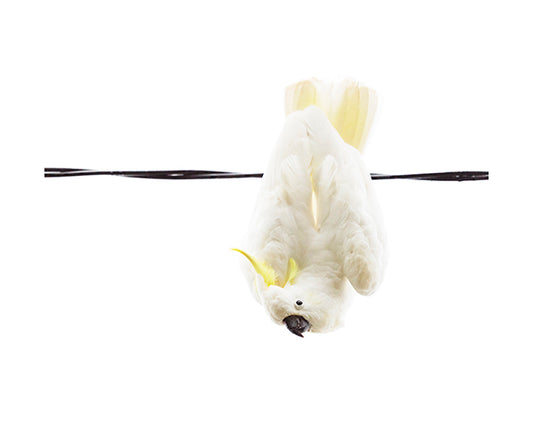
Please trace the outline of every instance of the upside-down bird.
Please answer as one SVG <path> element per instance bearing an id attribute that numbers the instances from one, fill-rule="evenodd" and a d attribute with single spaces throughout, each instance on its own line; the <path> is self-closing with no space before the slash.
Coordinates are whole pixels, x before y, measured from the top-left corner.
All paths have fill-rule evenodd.
<path id="1" fill-rule="evenodd" d="M 312 79 L 289 86 L 286 90 L 285 101 L 286 121 L 264 175 L 247 236 L 241 248 L 235 250 L 245 255 L 244 270 L 254 295 L 275 322 L 285 326 L 294 334 L 303 337 L 304 332 L 328 332 L 340 327 L 354 293 L 347 282 L 360 294 L 369 295 L 376 291 L 382 280 L 386 263 L 386 242 L 381 212 L 370 175 L 363 162 L 361 154 L 376 111 L 376 93 L 352 80 L 332 83 Z"/>

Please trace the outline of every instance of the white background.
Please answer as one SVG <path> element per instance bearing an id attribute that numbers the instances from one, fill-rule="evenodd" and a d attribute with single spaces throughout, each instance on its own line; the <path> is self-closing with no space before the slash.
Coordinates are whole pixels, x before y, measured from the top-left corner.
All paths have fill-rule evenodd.
<path id="1" fill-rule="evenodd" d="M 1 197 L 0 434 L 1 443 L 295 443 L 532 443 L 533 437 L 531 234 L 532 111 L 531 16 L 525 1 L 385 1 L 181 2 L 109 1 L 2 1 L 0 16 Z M 232 247 L 237 247 L 248 224 L 260 180 L 174 182 L 106 177 L 43 179 L 43 166 L 107 169 L 210 169 L 262 172 L 283 123 L 284 86 L 311 76 L 330 79 L 353 77 L 379 91 L 380 113 L 364 157 L 370 171 L 387 173 L 490 169 L 490 182 L 446 183 L 383 181 L 376 184 L 387 223 L 391 254 L 385 282 L 373 297 L 356 296 L 343 329 L 327 334 L 309 334 L 302 340 L 272 322 L 250 295 Z"/>

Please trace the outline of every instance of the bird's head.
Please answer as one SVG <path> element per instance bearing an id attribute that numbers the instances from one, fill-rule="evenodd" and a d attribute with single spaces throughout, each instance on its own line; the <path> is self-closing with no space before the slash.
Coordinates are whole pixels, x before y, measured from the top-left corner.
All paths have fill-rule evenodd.
<path id="1" fill-rule="evenodd" d="M 274 286 L 270 286 L 261 293 L 262 302 L 267 312 L 273 321 L 281 325 L 285 325 L 290 332 L 298 336 L 303 337 L 303 333 L 308 331 L 317 332 L 321 332 L 330 331 L 340 324 L 336 323 L 338 309 L 333 299 L 328 295 L 315 286 L 309 287 L 305 281 L 300 281 L 282 287 Z"/>
<path id="2" fill-rule="evenodd" d="M 275 286 L 270 286 L 262 292 L 261 296 L 264 307 L 274 322 L 285 325 L 290 332 L 298 336 L 303 337 L 303 333 L 310 331 L 313 327 L 310 320 L 312 318 L 310 308 L 306 303 L 306 299 L 296 284 L 290 284 L 283 287 Z"/>
<path id="3" fill-rule="evenodd" d="M 285 325 L 290 332 L 301 337 L 306 331 L 321 332 L 333 330 L 341 324 L 340 315 L 342 311 L 339 302 L 343 302 L 339 296 L 332 294 L 332 290 L 324 284 L 324 280 L 319 276 L 306 276 L 305 272 L 301 273 L 294 259 L 290 258 L 288 262 L 285 278 L 280 279 L 278 273 L 268 264 L 240 250 L 236 250 L 247 258 L 256 272 L 256 292 L 261 302 L 274 322 L 281 325 Z"/>

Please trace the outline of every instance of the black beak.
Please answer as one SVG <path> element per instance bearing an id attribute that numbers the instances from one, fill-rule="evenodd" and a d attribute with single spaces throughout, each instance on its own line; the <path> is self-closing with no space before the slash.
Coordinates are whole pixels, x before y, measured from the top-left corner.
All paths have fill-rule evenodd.
<path id="1" fill-rule="evenodd" d="M 301 316 L 296 315 L 287 316 L 283 321 L 286 325 L 289 331 L 294 334 L 298 336 L 303 337 L 303 333 L 309 330 L 310 324 L 306 319 Z"/>

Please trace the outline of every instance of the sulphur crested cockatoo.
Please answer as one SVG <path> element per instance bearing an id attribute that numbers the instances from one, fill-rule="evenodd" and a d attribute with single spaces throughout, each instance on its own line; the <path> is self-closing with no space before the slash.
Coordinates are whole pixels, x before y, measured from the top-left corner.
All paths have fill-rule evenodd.
<path id="1" fill-rule="evenodd" d="M 360 294 L 369 295 L 375 291 L 382 280 L 386 261 L 386 247 L 382 217 L 371 178 L 361 158 L 361 153 L 376 110 L 376 95 L 373 91 L 350 80 L 337 83 L 328 83 L 314 79 L 292 85 L 287 88 L 285 101 L 286 121 L 264 176 L 247 237 L 240 249 L 234 249 L 243 254 L 244 269 L 253 293 L 276 323 L 285 324 L 290 331 L 300 337 L 305 331 L 328 332 L 341 326 L 353 293 L 346 281 Z"/>

